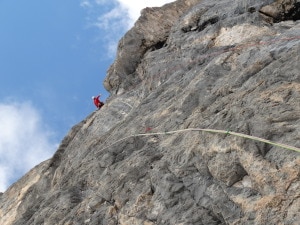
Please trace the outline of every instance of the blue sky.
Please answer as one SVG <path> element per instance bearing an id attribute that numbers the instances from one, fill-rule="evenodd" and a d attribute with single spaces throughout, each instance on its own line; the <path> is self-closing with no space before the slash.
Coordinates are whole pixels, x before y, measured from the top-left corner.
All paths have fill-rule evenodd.
<path id="1" fill-rule="evenodd" d="M 0 192 L 6 190 L 8 186 L 17 180 L 27 171 L 40 162 L 51 157 L 55 151 L 59 143 L 67 133 L 71 127 L 89 115 L 95 108 L 90 97 L 101 92 L 104 100 L 109 94 L 105 91 L 102 83 L 106 75 L 106 71 L 115 58 L 117 42 L 132 25 L 139 15 L 140 10 L 148 6 L 160 6 L 173 0 L 66 0 L 62 1 L 54 0 L 31 0 L 14 2 L 10 0 L 0 0 L 0 140 Z"/>

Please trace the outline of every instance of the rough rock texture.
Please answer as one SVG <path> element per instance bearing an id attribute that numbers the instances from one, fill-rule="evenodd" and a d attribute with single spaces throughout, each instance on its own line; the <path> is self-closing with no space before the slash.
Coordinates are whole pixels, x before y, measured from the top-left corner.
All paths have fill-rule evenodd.
<path id="1" fill-rule="evenodd" d="M 299 1 L 294 0 L 247 0 L 215 0 L 184 0 L 166 5 L 162 8 L 146 9 L 133 28 L 121 39 L 116 60 L 109 70 L 105 85 L 112 95 L 101 110 L 93 113 L 73 128 L 64 139 L 53 157 L 37 166 L 0 196 L 0 225 L 30 225 L 34 224 L 95 225 L 150 225 L 159 224 L 180 225 L 253 224 L 298 225 L 300 220 L 300 153 L 271 145 L 228 135 L 183 130 L 189 128 L 208 128 L 234 131 L 267 139 L 300 148 L 300 40 Z M 182 132 L 168 134 L 164 132 L 177 130 Z M 148 134 L 143 136 L 138 133 Z"/>

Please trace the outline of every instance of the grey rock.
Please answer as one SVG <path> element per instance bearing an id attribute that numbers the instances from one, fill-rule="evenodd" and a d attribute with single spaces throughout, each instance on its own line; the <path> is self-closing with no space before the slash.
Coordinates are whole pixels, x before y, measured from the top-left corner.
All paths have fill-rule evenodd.
<path id="1" fill-rule="evenodd" d="M 0 225 L 59 224 L 114 224 L 147 225 L 162 224 L 179 225 L 203 224 L 207 225 L 222 224 L 277 224 L 296 225 L 300 219 L 300 182 L 299 178 L 300 164 L 300 153 L 269 144 L 224 134 L 185 130 L 191 128 L 204 128 L 233 131 L 299 147 L 300 117 L 300 40 L 299 1 L 220 0 L 216 1 L 205 0 L 201 1 L 182 0 L 157 8 L 146 8 L 135 25 L 120 41 L 116 60 L 108 71 L 104 86 L 112 93 L 102 109 L 92 113 L 82 122 L 74 126 L 64 139 L 53 157 L 34 168 L 0 196 Z"/>

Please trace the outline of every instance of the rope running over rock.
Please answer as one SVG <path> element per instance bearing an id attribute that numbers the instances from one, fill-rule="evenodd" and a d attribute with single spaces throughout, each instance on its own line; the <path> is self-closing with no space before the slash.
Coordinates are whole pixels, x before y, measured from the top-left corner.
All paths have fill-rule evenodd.
<path id="1" fill-rule="evenodd" d="M 300 148 L 280 143 L 269 141 L 269 140 L 253 136 L 240 133 L 223 130 L 210 129 L 192 128 L 188 128 L 186 129 L 176 130 L 172 131 L 164 132 L 146 133 L 134 134 L 123 138 L 116 141 L 110 145 L 100 150 L 102 150 L 107 149 L 115 144 L 123 141 L 132 137 L 150 136 L 159 135 L 167 135 L 184 132 L 199 131 L 213 133 L 225 134 L 230 135 L 236 136 L 260 142 L 266 143 L 271 145 L 289 150 L 295 151 L 300 153 Z"/>

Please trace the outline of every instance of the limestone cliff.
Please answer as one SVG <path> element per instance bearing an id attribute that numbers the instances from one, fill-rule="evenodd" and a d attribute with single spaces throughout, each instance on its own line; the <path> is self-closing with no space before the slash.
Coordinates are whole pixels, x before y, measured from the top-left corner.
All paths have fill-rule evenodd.
<path id="1" fill-rule="evenodd" d="M 109 68 L 105 84 L 111 95 L 102 109 L 89 115 L 86 119 L 71 129 L 52 158 L 35 167 L 0 196 L 0 225 L 80 225 L 84 224 L 97 225 L 152 225 L 157 224 L 180 225 L 252 224 L 297 225 L 300 220 L 300 153 L 270 144 L 231 135 L 231 131 L 266 139 L 278 143 L 283 143 L 300 148 L 300 1 L 296 0 L 179 0 L 159 8 L 145 8 L 136 24 L 120 41 L 116 60 Z M 197 131 L 190 128 L 224 130 L 225 134 Z"/>

